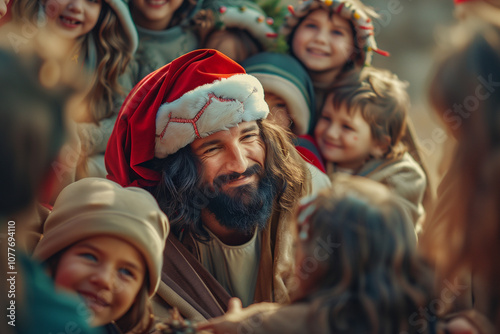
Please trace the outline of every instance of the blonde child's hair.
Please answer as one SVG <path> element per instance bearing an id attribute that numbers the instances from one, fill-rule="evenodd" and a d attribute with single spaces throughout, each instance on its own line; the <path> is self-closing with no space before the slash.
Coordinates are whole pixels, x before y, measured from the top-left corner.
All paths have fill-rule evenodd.
<path id="1" fill-rule="evenodd" d="M 81 37 L 78 42 L 81 46 L 81 54 L 87 55 L 90 51 L 90 43 L 95 43 L 97 56 L 96 65 L 88 95 L 88 102 L 91 120 L 96 122 L 109 117 L 115 112 L 114 98 L 117 93 L 123 94 L 123 90 L 118 80 L 119 76 L 124 72 L 132 57 L 129 38 L 115 12 L 106 1 L 102 1 L 102 9 L 96 26 L 86 35 Z M 27 18 L 31 22 L 35 24 L 39 18 L 40 2 L 36 0 L 15 0 L 12 6 L 13 19 L 20 21 Z"/>
<path id="2" fill-rule="evenodd" d="M 363 69 L 359 75 L 352 75 L 334 85 L 328 92 L 328 94 L 333 94 L 333 106 L 338 109 L 341 105 L 345 105 L 349 113 L 353 113 L 359 110 L 363 118 L 369 125 L 373 139 L 379 143 L 385 143 L 387 136 L 389 139 L 388 145 L 384 158 L 388 159 L 399 158 L 408 150 L 401 140 L 406 130 L 408 113 L 410 106 L 410 99 L 407 92 L 408 83 L 400 80 L 396 75 L 387 70 L 379 69 L 372 67 L 367 67 Z"/>
<path id="3" fill-rule="evenodd" d="M 304 254 L 318 260 L 318 268 L 322 269 L 322 277 L 316 282 L 314 290 L 297 300 L 313 303 L 309 319 L 312 323 L 314 317 L 328 318 L 330 333 L 396 333 L 404 330 L 410 333 L 425 333 L 425 328 L 413 325 L 423 323 L 418 313 L 419 308 L 426 306 L 431 299 L 433 277 L 429 268 L 417 252 L 415 232 L 410 218 L 396 196 L 392 195 L 389 189 L 380 183 L 361 177 L 343 175 L 333 179 L 333 187 L 324 191 L 317 196 L 303 199 L 296 215 L 297 219 L 299 240 L 305 249 Z M 413 323 L 409 322 L 411 315 Z"/>

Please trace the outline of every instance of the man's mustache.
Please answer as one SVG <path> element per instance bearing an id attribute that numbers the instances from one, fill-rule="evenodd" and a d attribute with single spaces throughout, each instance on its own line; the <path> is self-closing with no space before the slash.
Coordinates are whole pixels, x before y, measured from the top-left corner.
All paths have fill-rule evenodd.
<path id="1" fill-rule="evenodd" d="M 261 165 L 256 164 L 246 169 L 248 170 L 244 171 L 246 172 L 240 173 L 235 172 L 219 176 L 214 179 L 214 185 L 219 186 L 219 187 L 241 177 L 242 176 L 247 177 L 251 176 L 255 174 L 260 174 L 262 170 L 262 169 Z"/>

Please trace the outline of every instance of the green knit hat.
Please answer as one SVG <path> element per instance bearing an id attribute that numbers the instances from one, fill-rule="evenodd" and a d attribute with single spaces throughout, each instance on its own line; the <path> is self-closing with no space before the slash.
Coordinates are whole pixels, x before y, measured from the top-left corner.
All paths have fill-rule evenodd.
<path id="1" fill-rule="evenodd" d="M 311 116 L 315 109 L 314 90 L 312 82 L 307 72 L 301 64 L 292 55 L 264 52 L 253 56 L 245 60 L 242 65 L 245 69 L 247 73 L 257 78 L 261 83 L 264 89 L 265 93 L 272 93 L 284 99 L 286 103 L 291 117 L 295 125 L 295 134 L 300 135 L 308 133 L 311 122 Z"/>

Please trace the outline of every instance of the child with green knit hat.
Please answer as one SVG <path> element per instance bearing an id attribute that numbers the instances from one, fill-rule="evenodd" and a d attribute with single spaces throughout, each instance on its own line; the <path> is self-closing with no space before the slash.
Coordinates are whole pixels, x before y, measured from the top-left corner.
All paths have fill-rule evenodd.
<path id="1" fill-rule="evenodd" d="M 264 52 L 248 58 L 242 64 L 248 74 L 252 75 L 260 81 L 264 89 L 265 99 L 269 107 L 270 112 L 268 118 L 294 134 L 294 144 L 303 158 L 323 172 L 326 172 L 318 149 L 309 143 L 313 140 L 307 133 L 311 130 L 312 119 L 314 114 L 315 101 L 313 84 L 307 72 L 297 59 L 287 54 Z"/>
<path id="2" fill-rule="evenodd" d="M 140 188 L 132 187 L 124 188 L 114 182 L 105 179 L 88 177 L 71 184 L 62 191 L 44 225 L 43 237 L 35 248 L 33 256 L 46 263 L 56 285 L 61 288 L 77 294 L 82 298 L 89 310 L 89 321 L 93 327 L 105 326 L 107 330 L 113 332 L 114 323 L 123 332 L 147 333 L 152 323 L 152 317 L 149 312 L 149 298 L 155 294 L 159 284 L 163 258 L 163 250 L 169 230 L 168 220 L 151 194 Z"/>
<path id="3" fill-rule="evenodd" d="M 244 61 L 242 65 L 245 69 L 247 73 L 252 75 L 260 81 L 264 89 L 265 99 L 269 106 L 270 112 L 268 118 L 285 128 L 290 130 L 296 135 L 301 135 L 305 134 L 309 131 L 311 115 L 314 109 L 314 93 L 311 79 L 302 65 L 294 58 L 290 55 L 266 52 L 263 52 L 253 56 Z"/>

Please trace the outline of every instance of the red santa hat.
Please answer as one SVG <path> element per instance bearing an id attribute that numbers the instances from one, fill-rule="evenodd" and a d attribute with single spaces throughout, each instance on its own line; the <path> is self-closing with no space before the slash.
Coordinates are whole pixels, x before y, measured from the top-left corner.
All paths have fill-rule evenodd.
<path id="1" fill-rule="evenodd" d="M 192 51 L 178 58 L 147 76 L 137 84 L 129 94 L 122 107 L 106 150 L 105 160 L 109 178 L 123 186 L 136 186 L 143 187 L 156 185 L 160 179 L 160 173 L 145 164 L 155 158 L 165 158 L 197 139 L 206 137 L 216 132 L 234 127 L 240 122 L 251 121 L 266 118 L 270 111 L 264 99 L 263 88 L 256 78 L 247 74 L 240 65 L 218 51 L 205 49 Z"/>

